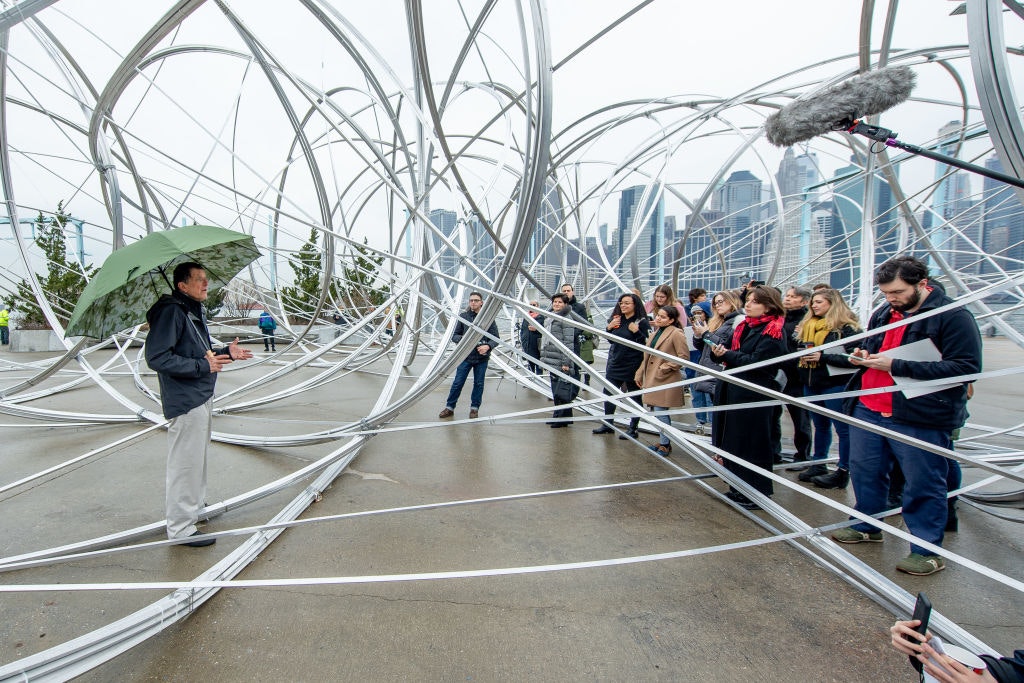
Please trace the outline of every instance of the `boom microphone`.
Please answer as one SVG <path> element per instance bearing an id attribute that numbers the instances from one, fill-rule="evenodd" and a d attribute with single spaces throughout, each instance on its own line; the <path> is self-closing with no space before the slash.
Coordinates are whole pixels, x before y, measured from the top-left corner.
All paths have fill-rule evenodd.
<path id="1" fill-rule="evenodd" d="M 909 97 L 915 85 L 916 76 L 909 66 L 898 66 L 872 71 L 850 79 L 805 99 L 798 99 L 767 118 L 764 126 L 768 142 L 780 147 L 786 147 L 832 131 L 849 129 L 856 119 L 883 112 L 904 101 Z"/>

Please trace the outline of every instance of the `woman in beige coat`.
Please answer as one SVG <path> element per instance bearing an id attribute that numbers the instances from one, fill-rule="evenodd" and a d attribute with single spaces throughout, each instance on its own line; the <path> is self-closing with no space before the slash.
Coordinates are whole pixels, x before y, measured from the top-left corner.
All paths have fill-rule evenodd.
<path id="1" fill-rule="evenodd" d="M 635 376 L 636 384 L 644 389 L 643 403 L 654 410 L 656 418 L 670 426 L 672 420 L 668 414 L 669 409 L 682 407 L 684 403 L 684 392 L 679 383 L 682 379 L 681 364 L 647 352 Z M 664 306 L 657 309 L 653 322 L 654 331 L 646 344 L 651 348 L 677 358 L 689 358 L 689 348 L 679 320 L 679 310 L 673 306 Z M 656 454 L 666 457 L 671 453 L 671 442 L 665 433 L 661 431 L 659 444 L 650 447 Z"/>

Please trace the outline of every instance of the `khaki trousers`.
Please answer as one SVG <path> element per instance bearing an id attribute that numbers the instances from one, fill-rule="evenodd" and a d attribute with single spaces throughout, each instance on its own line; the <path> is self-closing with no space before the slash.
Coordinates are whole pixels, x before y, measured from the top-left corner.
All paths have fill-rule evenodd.
<path id="1" fill-rule="evenodd" d="M 195 534 L 199 511 L 205 504 L 207 481 L 207 452 L 212 430 L 212 398 L 205 403 L 171 420 L 168 427 L 168 453 L 166 473 L 166 508 L 167 534 L 169 539 L 183 538 Z"/>

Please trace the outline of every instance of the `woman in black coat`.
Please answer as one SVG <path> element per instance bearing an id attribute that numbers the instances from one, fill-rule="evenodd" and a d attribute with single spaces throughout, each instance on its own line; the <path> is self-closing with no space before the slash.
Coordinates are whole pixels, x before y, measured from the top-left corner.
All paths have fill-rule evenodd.
<path id="1" fill-rule="evenodd" d="M 761 362 L 787 354 L 787 344 L 783 337 L 784 310 L 779 292 L 771 287 L 760 285 L 750 290 L 744 305 L 745 318 L 736 324 L 730 344 L 716 344 L 711 351 L 712 356 L 728 370 Z M 714 412 L 712 436 L 713 445 L 759 467 L 770 470 L 773 463 L 771 436 L 773 407 L 745 407 Z M 715 406 L 737 406 L 766 399 L 762 394 L 729 381 L 720 381 L 716 389 Z M 747 468 L 728 461 L 724 466 L 764 495 L 772 495 L 773 489 L 771 480 Z M 778 390 L 780 386 L 776 380 L 777 366 L 769 365 L 735 374 L 739 378 L 763 387 Z M 731 487 L 727 496 L 748 509 L 757 509 L 756 504 Z"/>
<path id="2" fill-rule="evenodd" d="M 642 346 L 645 345 L 650 332 L 650 326 L 642 300 L 636 294 L 628 293 L 620 296 L 606 327 L 611 336 L 634 342 Z M 611 339 L 605 373 L 606 380 L 623 392 L 635 392 L 640 389 L 633 379 L 637 370 L 643 362 L 644 352 L 621 344 Z M 639 418 L 632 418 L 627 434 L 619 437 L 625 439 L 628 435 L 636 439 L 638 432 Z M 609 420 L 605 420 L 598 428 L 593 430 L 593 434 L 606 434 L 614 432 Z M 605 401 L 605 416 L 612 416 L 617 408 L 614 403 Z M 638 395 L 631 398 L 642 411 Z M 611 395 L 610 390 L 604 389 L 605 395 Z"/>

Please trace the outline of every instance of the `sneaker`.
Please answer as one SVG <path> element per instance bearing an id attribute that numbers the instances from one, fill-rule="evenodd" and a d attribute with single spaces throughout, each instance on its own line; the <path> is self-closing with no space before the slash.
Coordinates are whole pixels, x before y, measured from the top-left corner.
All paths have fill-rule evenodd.
<path id="1" fill-rule="evenodd" d="M 883 542 L 883 532 L 875 532 L 865 533 L 848 527 L 831 532 L 831 538 L 841 543 L 848 544 L 854 544 L 864 542 Z"/>
<path id="2" fill-rule="evenodd" d="M 671 444 L 659 444 L 661 443 L 649 446 L 650 450 L 659 456 L 668 458 L 671 454 L 672 450 Z"/>
<path id="3" fill-rule="evenodd" d="M 469 418 L 472 419 L 478 418 L 479 414 L 478 409 L 472 407 L 469 413 Z"/>
<path id="4" fill-rule="evenodd" d="M 439 414 L 439 418 L 444 419 L 450 418 L 454 416 L 454 410 L 450 408 L 446 407 Z"/>
<path id="5" fill-rule="evenodd" d="M 815 477 L 829 474 L 826 465 L 812 465 L 798 475 L 798 480 L 804 482 L 810 482 Z"/>
<path id="6" fill-rule="evenodd" d="M 935 555 L 923 555 L 915 553 L 911 554 L 896 564 L 896 569 L 902 572 L 917 576 L 926 576 L 939 572 L 945 568 L 945 562 L 942 557 Z"/>

